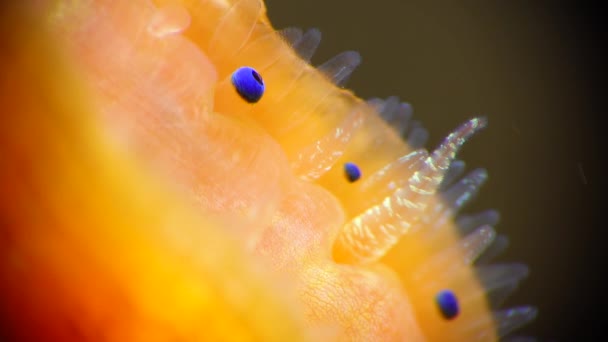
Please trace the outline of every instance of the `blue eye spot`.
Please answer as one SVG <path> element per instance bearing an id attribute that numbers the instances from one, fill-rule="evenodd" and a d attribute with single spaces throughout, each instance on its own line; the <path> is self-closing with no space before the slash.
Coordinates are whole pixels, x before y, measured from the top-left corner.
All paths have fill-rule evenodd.
<path id="1" fill-rule="evenodd" d="M 349 162 L 348 162 L 344 164 L 344 171 L 347 179 L 350 183 L 357 181 L 361 176 L 361 172 L 359 168 L 356 164 Z"/>
<path id="2" fill-rule="evenodd" d="M 261 98 L 265 90 L 264 82 L 260 74 L 254 69 L 250 67 L 241 67 L 234 72 L 231 77 L 231 81 L 237 92 L 243 99 L 249 103 L 257 103 Z"/>
<path id="3" fill-rule="evenodd" d="M 459 305 L 458 300 L 456 296 L 452 291 L 448 290 L 442 290 L 436 295 L 435 300 L 437 306 L 443 317 L 447 320 L 451 320 L 457 317 L 459 313 Z"/>

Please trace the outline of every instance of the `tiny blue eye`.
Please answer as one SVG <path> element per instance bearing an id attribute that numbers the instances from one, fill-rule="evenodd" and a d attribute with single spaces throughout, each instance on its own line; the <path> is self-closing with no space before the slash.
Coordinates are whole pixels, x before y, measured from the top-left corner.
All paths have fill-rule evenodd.
<path id="1" fill-rule="evenodd" d="M 435 298 L 436 304 L 443 317 L 448 320 L 452 320 L 452 319 L 456 318 L 459 313 L 459 305 L 458 300 L 456 296 L 452 291 L 448 290 L 442 290 L 437 294 Z"/>
<path id="2" fill-rule="evenodd" d="M 254 69 L 250 67 L 241 67 L 234 72 L 231 77 L 231 81 L 237 92 L 244 100 L 250 103 L 255 103 L 259 101 L 264 93 L 265 87 L 264 82 L 260 74 Z"/>
<path id="3" fill-rule="evenodd" d="M 348 162 L 344 164 L 344 171 L 347 178 L 351 183 L 357 181 L 361 176 L 361 172 L 359 168 L 356 164 Z"/>

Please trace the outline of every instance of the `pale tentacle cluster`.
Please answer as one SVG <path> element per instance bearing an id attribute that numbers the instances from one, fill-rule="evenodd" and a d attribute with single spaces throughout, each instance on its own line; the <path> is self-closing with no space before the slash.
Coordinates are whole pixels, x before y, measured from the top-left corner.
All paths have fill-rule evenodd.
<path id="1" fill-rule="evenodd" d="M 484 287 L 484 291 L 469 291 L 461 295 L 464 305 L 475 300 L 488 300 L 493 308 L 498 308 L 528 274 L 528 268 L 522 264 L 487 264 L 508 246 L 508 238 L 497 234 L 493 227 L 498 222 L 498 213 L 492 210 L 469 216 L 456 217 L 457 213 L 476 196 L 488 176 L 484 169 L 475 169 L 461 179 L 466 163 L 455 159 L 457 152 L 471 136 L 487 125 L 485 117 L 471 119 L 445 138 L 438 148 L 430 154 L 424 148 L 428 134 L 419 122 L 411 120 L 412 114 L 411 106 L 395 97 L 385 99 L 371 99 L 366 103 L 401 136 L 413 150 L 362 179 L 356 193 L 361 197 L 359 213 L 351 217 L 340 231 L 334 248 L 343 252 L 349 257 L 338 261 L 356 264 L 366 264 L 378 262 L 406 235 L 415 233 L 441 236 L 441 230 L 449 220 L 455 220 L 465 236 L 460 242 L 437 252 L 425 262 L 415 267 L 409 280 L 430 297 L 437 288 L 461 281 L 463 268 L 474 267 L 477 276 Z M 320 155 L 326 156 L 320 167 L 310 174 L 298 173 L 303 180 L 315 180 L 334 166 L 338 168 L 340 158 L 345 154 L 349 140 L 362 122 L 358 119 L 349 119 L 337 126 L 336 133 L 318 141 L 298 156 L 299 160 L 321 161 Z M 473 316 L 457 336 L 466 336 L 472 340 L 493 339 L 494 333 L 484 329 L 485 323 L 496 324 L 496 336 L 503 337 L 536 318 L 537 310 L 529 305 L 509 309 L 495 310 L 492 315 Z M 296 28 L 286 28 L 280 33 L 304 60 L 309 61 L 320 41 L 320 32 L 314 28 L 305 32 Z M 345 52 L 319 67 L 339 87 L 359 63 L 359 57 L 344 59 Z M 321 147 L 327 139 L 340 140 L 340 144 L 332 144 L 332 149 Z M 504 340 L 528 341 L 532 338 L 512 337 Z M 438 195 L 444 200 L 437 202 L 432 199 Z M 333 72 L 326 70 L 329 63 Z"/>

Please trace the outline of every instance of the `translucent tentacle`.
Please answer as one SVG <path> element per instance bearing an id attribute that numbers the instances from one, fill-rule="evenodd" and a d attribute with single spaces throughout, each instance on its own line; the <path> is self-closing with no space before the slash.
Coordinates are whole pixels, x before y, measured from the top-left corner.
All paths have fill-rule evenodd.
<path id="1" fill-rule="evenodd" d="M 412 108 L 410 104 L 405 102 L 401 102 L 399 98 L 395 96 L 391 96 L 385 100 L 374 98 L 367 101 L 376 108 L 379 115 L 398 132 L 400 136 L 405 136 L 405 133 L 408 127 L 409 122 L 412 116 Z"/>
<path id="2" fill-rule="evenodd" d="M 438 148 L 428 157 L 424 161 L 419 169 L 408 180 L 407 185 L 396 190 L 392 195 L 387 197 L 380 203 L 370 208 L 347 223 L 339 235 L 336 246 L 339 251 L 338 255 L 357 262 L 371 262 L 380 258 L 405 234 L 419 221 L 442 180 L 444 175 L 457 152 L 469 137 L 485 126 L 485 120 L 476 118 L 469 121 L 450 134 Z"/>
<path id="3" fill-rule="evenodd" d="M 517 329 L 535 319 L 539 311 L 535 307 L 529 306 L 521 306 L 517 307 L 508 309 L 495 312 L 494 317 L 496 323 L 498 327 L 498 336 L 502 337 Z"/>
<path id="4" fill-rule="evenodd" d="M 300 40 L 303 34 L 303 30 L 301 28 L 295 27 L 287 27 L 277 32 L 281 35 L 281 36 L 287 43 L 293 47 L 294 43 L 295 43 Z"/>
<path id="5" fill-rule="evenodd" d="M 509 244 L 509 240 L 507 236 L 503 235 L 498 235 L 493 243 L 484 252 L 476 261 L 476 265 L 485 265 L 492 261 L 496 257 L 506 250 Z"/>
<path id="6" fill-rule="evenodd" d="M 322 36 L 321 32 L 316 27 L 305 32 L 298 40 L 293 43 L 292 47 L 301 58 L 306 61 L 309 62 L 312 57 L 316 51 L 320 43 Z"/>
<path id="7" fill-rule="evenodd" d="M 496 236 L 495 230 L 490 226 L 482 226 L 464 238 L 452 247 L 442 251 L 432 257 L 413 272 L 412 279 L 425 284 L 424 287 L 431 287 L 437 284 L 440 284 L 455 276 L 463 267 L 470 266 L 492 242 Z M 441 277 L 432 277 L 433 274 L 441 274 Z"/>
<path id="8" fill-rule="evenodd" d="M 361 62 L 361 57 L 359 53 L 355 51 L 345 51 L 335 56 L 318 67 L 318 70 L 324 74 L 335 84 L 339 86 L 343 86 L 352 73 Z"/>
<path id="9" fill-rule="evenodd" d="M 419 121 L 412 121 L 410 125 L 410 129 L 407 135 L 407 139 L 408 145 L 414 148 L 420 148 L 424 146 L 428 141 L 429 135 L 428 131 L 422 125 Z"/>
<path id="10" fill-rule="evenodd" d="M 440 191 L 444 191 L 449 187 L 460 177 L 461 177 L 467 164 L 461 160 L 454 160 L 451 164 L 442 182 L 439 187 Z"/>

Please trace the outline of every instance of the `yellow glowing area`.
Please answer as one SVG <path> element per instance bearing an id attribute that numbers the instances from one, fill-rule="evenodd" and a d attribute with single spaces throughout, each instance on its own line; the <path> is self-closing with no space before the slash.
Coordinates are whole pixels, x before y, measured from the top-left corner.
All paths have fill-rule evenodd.
<path id="1" fill-rule="evenodd" d="M 0 208 L 2 219 L 2 263 L 0 267 L 3 327 L 10 340 L 78 341 L 103 339 L 108 341 L 231 340 L 300 340 L 305 333 L 286 292 L 279 289 L 278 280 L 244 254 L 241 244 L 226 234 L 227 224 L 213 223 L 197 214 L 188 203 L 171 191 L 116 146 L 96 122 L 95 110 L 88 103 L 89 97 L 39 25 L 19 10 L 2 19 L 3 65 L 7 66 L 0 77 L 1 101 L 6 114 L 1 116 L 2 161 L 1 180 L 4 191 Z"/>

